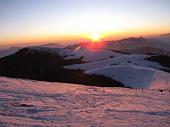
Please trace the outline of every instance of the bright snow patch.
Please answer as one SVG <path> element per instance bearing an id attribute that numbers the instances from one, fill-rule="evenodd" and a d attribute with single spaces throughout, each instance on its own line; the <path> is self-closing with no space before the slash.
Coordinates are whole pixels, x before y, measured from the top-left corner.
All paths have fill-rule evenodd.
<path id="1" fill-rule="evenodd" d="M 130 54 L 132 55 L 124 55 L 114 58 L 106 60 L 103 60 L 92 62 L 82 64 L 78 64 L 67 66 L 65 66 L 65 68 L 72 69 L 78 69 L 85 70 L 85 73 L 90 74 L 94 74 L 103 75 L 109 77 L 110 77 L 115 80 L 122 82 L 124 85 L 129 86 L 134 88 L 138 88 L 163 89 L 170 89 L 170 74 L 165 72 L 161 71 L 161 69 L 167 69 L 159 64 L 158 63 L 145 60 L 146 57 L 148 57 L 148 55 L 134 54 Z"/>
<path id="2" fill-rule="evenodd" d="M 111 78 L 123 83 L 125 86 L 129 86 L 133 88 L 141 88 L 158 89 L 170 89 L 170 74 L 165 72 L 159 71 L 154 69 L 150 69 L 136 66 L 109 66 L 111 67 L 106 67 L 98 69 L 90 70 L 91 71 L 86 71 L 87 74 L 95 74 L 104 75 Z"/>
<path id="3" fill-rule="evenodd" d="M 148 57 L 148 55 L 134 54 L 130 54 L 132 55 L 124 55 L 117 57 L 105 60 L 103 60 L 92 62 L 81 64 L 76 64 L 68 66 L 67 66 L 64 68 L 73 69 L 89 70 L 94 69 L 101 68 L 109 66 L 113 66 L 128 65 L 126 66 L 131 65 L 145 67 L 151 68 L 162 69 L 166 69 L 159 64 L 158 63 L 145 60 L 146 57 Z"/>

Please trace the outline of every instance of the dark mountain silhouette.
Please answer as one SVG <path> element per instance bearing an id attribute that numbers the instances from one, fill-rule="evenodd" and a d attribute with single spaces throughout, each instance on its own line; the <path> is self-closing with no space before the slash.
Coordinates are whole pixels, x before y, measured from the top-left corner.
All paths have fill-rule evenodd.
<path id="1" fill-rule="evenodd" d="M 63 66 L 73 64 L 83 63 L 82 58 L 76 59 L 72 59 L 66 60 L 56 52 L 52 51 L 51 51 L 47 48 L 40 49 L 32 48 L 23 48 L 14 54 L 4 57 L 0 59 L 0 75 L 5 76 L 20 78 L 32 79 L 36 80 L 51 81 L 59 82 L 72 83 L 101 86 L 106 87 L 123 87 L 125 86 L 121 83 L 110 78 L 104 76 L 96 75 L 92 75 L 84 74 L 84 72 L 79 70 L 74 70 L 64 69 Z"/>

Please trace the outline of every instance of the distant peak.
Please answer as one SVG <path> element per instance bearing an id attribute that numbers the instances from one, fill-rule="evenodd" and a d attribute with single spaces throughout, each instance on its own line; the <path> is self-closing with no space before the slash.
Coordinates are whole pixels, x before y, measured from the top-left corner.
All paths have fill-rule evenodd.
<path id="1" fill-rule="evenodd" d="M 167 34 L 162 34 L 159 36 L 170 36 L 170 33 L 165 33 Z"/>
<path id="2" fill-rule="evenodd" d="M 46 43 L 48 44 L 43 44 L 38 46 L 44 47 L 55 48 L 59 48 L 63 47 L 63 45 L 58 43 Z"/>
<path id="3" fill-rule="evenodd" d="M 43 46 L 56 45 L 61 45 L 57 43 L 46 43 L 48 44 L 44 44 Z"/>
<path id="4" fill-rule="evenodd" d="M 147 40 L 142 36 L 138 37 L 135 37 L 125 38 L 118 41 L 142 41 Z"/>

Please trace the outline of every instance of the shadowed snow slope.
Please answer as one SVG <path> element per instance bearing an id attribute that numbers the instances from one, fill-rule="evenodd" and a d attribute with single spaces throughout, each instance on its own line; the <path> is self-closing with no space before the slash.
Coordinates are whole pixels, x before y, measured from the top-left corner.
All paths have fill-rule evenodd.
<path id="1" fill-rule="evenodd" d="M 169 91 L 147 90 L 139 90 L 123 88 L 102 88 L 98 87 L 82 86 L 73 84 L 57 83 L 53 83 L 36 81 L 15 79 L 0 77 L 0 126 L 7 127 L 14 126 L 21 127 L 25 126 L 38 127 L 42 126 L 49 127 L 64 127 L 68 126 L 79 127 L 114 127 L 138 127 L 136 126 L 145 127 L 147 126 L 152 127 L 170 127 L 170 104 Z"/>

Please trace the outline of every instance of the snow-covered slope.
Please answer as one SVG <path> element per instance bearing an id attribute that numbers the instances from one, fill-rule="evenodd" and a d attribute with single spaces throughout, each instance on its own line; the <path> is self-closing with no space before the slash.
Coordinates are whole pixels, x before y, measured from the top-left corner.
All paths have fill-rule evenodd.
<path id="1" fill-rule="evenodd" d="M 119 66 L 124 65 L 128 66 L 128 65 L 130 66 L 131 65 L 144 67 L 160 69 L 166 69 L 159 64 L 158 63 L 145 60 L 145 58 L 149 57 L 148 55 L 136 54 L 131 54 L 129 55 L 122 55 L 118 57 L 113 58 L 105 60 L 103 60 L 92 62 L 82 64 L 78 64 L 67 66 L 66 67 L 66 68 L 71 69 L 76 69 L 89 70 L 99 68 L 110 66 L 117 66 L 115 65 Z"/>
<path id="2" fill-rule="evenodd" d="M 123 54 L 119 53 L 117 53 L 109 50 L 103 49 L 94 50 L 90 50 L 86 48 L 81 48 L 77 50 L 73 50 L 72 52 L 72 56 L 71 54 L 68 58 L 67 56 L 67 59 L 71 59 L 83 57 L 83 59 L 81 60 L 88 62 L 103 60 L 108 59 L 112 57 L 117 57 Z"/>
<path id="3" fill-rule="evenodd" d="M 158 63 L 145 60 L 146 57 L 148 57 L 148 55 L 134 54 L 130 54 L 132 55 L 122 55 L 122 56 L 106 60 L 104 60 L 93 62 L 81 64 L 77 64 L 64 67 L 70 69 L 78 69 L 85 70 L 85 73 L 90 74 L 94 74 L 103 75 L 109 77 L 110 77 L 115 80 L 122 82 L 124 85 L 129 86 L 135 88 L 142 88 L 159 89 L 157 88 L 166 89 L 170 89 L 170 74 L 165 72 L 161 71 L 161 69 L 167 69 L 159 64 Z"/>
<path id="4" fill-rule="evenodd" d="M 72 49 L 64 48 L 52 48 L 41 46 L 31 46 L 27 48 L 33 49 L 40 52 L 48 52 L 60 54 L 62 56 L 66 59 L 77 59 L 82 58 L 82 61 L 89 62 L 95 61 L 108 59 L 113 57 L 117 57 L 123 55 L 122 53 L 119 53 L 105 49 L 91 50 L 85 47 L 80 47 L 79 49 L 79 46 Z"/>
<path id="5" fill-rule="evenodd" d="M 104 75 L 118 81 L 123 83 L 125 86 L 129 86 L 133 88 L 141 88 L 158 89 L 170 89 L 170 74 L 165 72 L 154 69 L 145 68 L 137 66 L 110 66 L 108 67 L 104 67 L 99 69 L 95 69 L 87 71 L 85 72 L 88 74 L 93 74 Z"/>
<path id="6" fill-rule="evenodd" d="M 38 127 L 69 127 L 110 127 L 149 127 L 170 127 L 169 117 L 170 118 L 170 91 L 146 90 L 140 90 L 121 88 L 102 88 L 98 87 L 82 86 L 73 84 L 57 83 L 53 83 L 36 81 L 15 79 L 0 77 L 0 126 L 5 127 L 14 127 L 12 126 L 21 127 L 25 126 Z"/>

